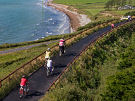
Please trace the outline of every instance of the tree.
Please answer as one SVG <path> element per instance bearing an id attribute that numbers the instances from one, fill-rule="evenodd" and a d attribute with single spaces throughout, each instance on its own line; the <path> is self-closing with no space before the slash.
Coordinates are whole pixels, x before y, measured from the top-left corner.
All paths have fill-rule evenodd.
<path id="1" fill-rule="evenodd" d="M 132 5 L 133 1 L 132 0 L 128 0 L 128 4 L 131 5 Z"/>
<path id="2" fill-rule="evenodd" d="M 111 7 L 111 9 L 112 9 L 114 2 L 115 1 L 111 0 L 109 1 L 104 5 L 106 5 L 105 8 L 107 8 L 109 11 Z"/>

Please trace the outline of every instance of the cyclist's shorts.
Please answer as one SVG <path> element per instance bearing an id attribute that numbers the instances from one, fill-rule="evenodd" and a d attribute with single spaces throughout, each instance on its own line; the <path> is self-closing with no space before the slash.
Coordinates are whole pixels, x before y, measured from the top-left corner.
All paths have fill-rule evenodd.
<path id="1" fill-rule="evenodd" d="M 59 46 L 61 52 L 64 53 L 64 46 Z"/>
<path id="2" fill-rule="evenodd" d="M 26 90 L 26 86 L 24 86 L 20 85 L 20 88 L 21 86 L 24 90 L 25 92 Z"/>

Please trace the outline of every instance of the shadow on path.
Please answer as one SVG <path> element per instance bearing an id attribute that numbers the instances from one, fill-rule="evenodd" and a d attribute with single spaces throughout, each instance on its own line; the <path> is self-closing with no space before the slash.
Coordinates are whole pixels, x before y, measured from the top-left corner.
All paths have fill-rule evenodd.
<path id="1" fill-rule="evenodd" d="M 44 95 L 44 93 L 39 91 L 33 90 L 29 92 L 28 95 L 27 94 L 25 98 L 27 98 L 35 96 L 39 96 Z"/>

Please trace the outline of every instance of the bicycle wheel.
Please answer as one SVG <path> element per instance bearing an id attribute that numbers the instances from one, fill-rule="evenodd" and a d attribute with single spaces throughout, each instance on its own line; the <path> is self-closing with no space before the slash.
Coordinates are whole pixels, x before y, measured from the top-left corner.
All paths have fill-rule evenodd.
<path id="1" fill-rule="evenodd" d="M 27 95 L 29 92 L 29 86 L 27 84 L 26 91 Z"/>
<path id="2" fill-rule="evenodd" d="M 19 97 L 22 98 L 24 94 L 24 90 L 23 87 L 20 87 L 19 93 Z"/>
<path id="3" fill-rule="evenodd" d="M 49 71 L 50 73 L 49 67 L 47 67 L 47 76 L 49 76 Z"/>
<path id="4" fill-rule="evenodd" d="M 62 54 L 61 50 L 60 49 L 59 56 L 63 55 Z"/>

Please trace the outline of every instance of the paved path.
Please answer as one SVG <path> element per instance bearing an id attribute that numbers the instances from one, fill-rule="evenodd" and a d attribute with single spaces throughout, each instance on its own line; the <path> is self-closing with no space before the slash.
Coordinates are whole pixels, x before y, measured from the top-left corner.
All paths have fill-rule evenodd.
<path id="1" fill-rule="evenodd" d="M 57 42 L 58 40 L 55 41 L 45 42 L 33 45 L 21 47 L 7 50 L 1 51 L 0 50 L 0 54 L 2 54 L 14 52 L 22 50 L 29 49 L 33 47 L 39 46 L 45 44 L 43 45 L 47 45 L 51 43 Z"/>
<path id="2" fill-rule="evenodd" d="M 105 32 L 110 30 L 111 29 L 109 25 L 108 27 L 102 29 L 97 32 L 93 33 L 93 34 L 86 37 L 82 39 L 78 42 L 67 48 L 66 51 L 65 55 L 60 57 L 58 55 L 54 57 L 53 56 L 53 60 L 55 63 L 54 68 L 55 66 L 54 74 L 48 78 L 46 76 L 46 69 L 43 67 L 42 67 L 36 72 L 31 76 L 29 77 L 30 87 L 30 93 L 24 98 L 20 100 L 19 97 L 18 93 L 19 87 L 15 88 L 3 101 L 37 101 L 42 97 L 43 97 L 47 90 L 51 84 L 58 76 L 64 69 L 67 65 L 69 63 L 70 63 L 75 56 L 79 55 L 82 50 L 90 43 L 94 40 L 98 38 L 97 37 L 101 35 Z"/>

